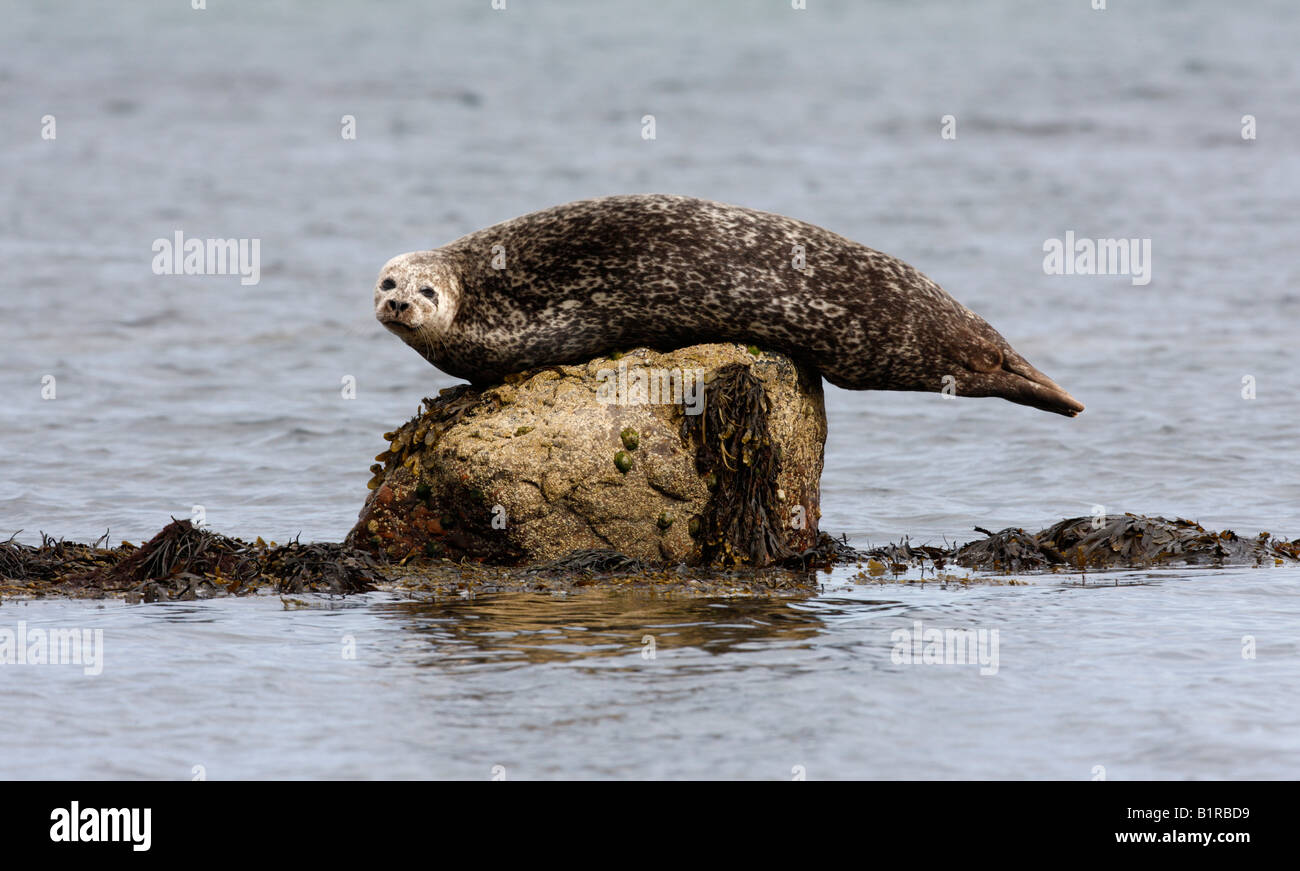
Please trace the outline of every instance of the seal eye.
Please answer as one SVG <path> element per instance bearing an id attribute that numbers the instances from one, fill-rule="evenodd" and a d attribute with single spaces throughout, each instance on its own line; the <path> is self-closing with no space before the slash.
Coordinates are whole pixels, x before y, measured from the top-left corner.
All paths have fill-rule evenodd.
<path id="1" fill-rule="evenodd" d="M 420 289 L 420 293 L 427 298 L 436 302 L 437 296 L 436 291 L 429 287 L 424 287 Z"/>
<path id="2" fill-rule="evenodd" d="M 391 290 L 395 288 L 396 284 L 395 280 L 391 278 L 387 278 L 382 282 L 381 287 L 382 290 Z"/>

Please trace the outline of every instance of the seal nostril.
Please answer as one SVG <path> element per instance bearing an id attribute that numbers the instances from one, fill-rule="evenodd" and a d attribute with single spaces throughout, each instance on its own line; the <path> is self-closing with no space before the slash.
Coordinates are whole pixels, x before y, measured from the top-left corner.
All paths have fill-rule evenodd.
<path id="1" fill-rule="evenodd" d="M 409 302 L 401 302 L 399 307 L 399 311 L 404 312 L 411 307 Z"/>
<path id="2" fill-rule="evenodd" d="M 389 299 L 386 304 L 389 309 L 396 311 L 398 306 L 397 300 Z"/>
<path id="3" fill-rule="evenodd" d="M 382 282 L 381 287 L 382 290 L 391 290 L 395 288 L 396 284 L 395 280 L 391 278 L 387 278 Z"/>

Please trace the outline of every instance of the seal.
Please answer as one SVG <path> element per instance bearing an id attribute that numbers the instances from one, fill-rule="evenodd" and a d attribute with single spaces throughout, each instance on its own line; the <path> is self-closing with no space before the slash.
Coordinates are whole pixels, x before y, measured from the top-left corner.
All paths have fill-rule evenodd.
<path id="1" fill-rule="evenodd" d="M 912 266 L 817 226 L 772 213 L 682 196 L 657 194 L 608 196 L 552 207 L 479 230 L 434 250 L 400 254 L 382 267 L 374 293 L 377 319 L 438 369 L 482 387 L 529 367 L 581 362 L 614 350 L 642 345 L 665 350 L 706 342 L 735 341 L 781 351 L 842 388 L 926 391 L 997 397 L 1071 417 L 1084 406 L 1018 354 L 996 330 Z"/>

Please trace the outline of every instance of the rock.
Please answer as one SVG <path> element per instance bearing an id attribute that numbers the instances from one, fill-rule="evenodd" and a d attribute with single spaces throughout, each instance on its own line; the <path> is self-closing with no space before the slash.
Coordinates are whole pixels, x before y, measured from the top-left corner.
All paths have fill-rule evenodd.
<path id="1" fill-rule="evenodd" d="M 615 551 L 631 559 L 660 564 L 770 565 L 812 547 L 818 542 L 819 492 L 826 424 L 820 378 L 784 356 L 732 344 L 708 344 L 662 353 L 643 348 L 578 365 L 541 368 L 508 377 L 505 384 L 477 390 L 465 385 L 447 390 L 388 438 L 390 447 L 376 458 L 370 494 L 346 542 L 398 561 L 424 556 L 518 564 L 557 559 L 577 550 Z"/>

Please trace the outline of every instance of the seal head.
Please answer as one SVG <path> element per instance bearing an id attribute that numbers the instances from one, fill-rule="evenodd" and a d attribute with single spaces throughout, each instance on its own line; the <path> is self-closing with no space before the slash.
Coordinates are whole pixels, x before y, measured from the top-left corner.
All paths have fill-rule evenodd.
<path id="1" fill-rule="evenodd" d="M 455 317 L 460 291 L 455 273 L 435 251 L 402 253 L 388 261 L 381 270 L 374 291 L 375 315 L 381 324 L 436 365 Z"/>

